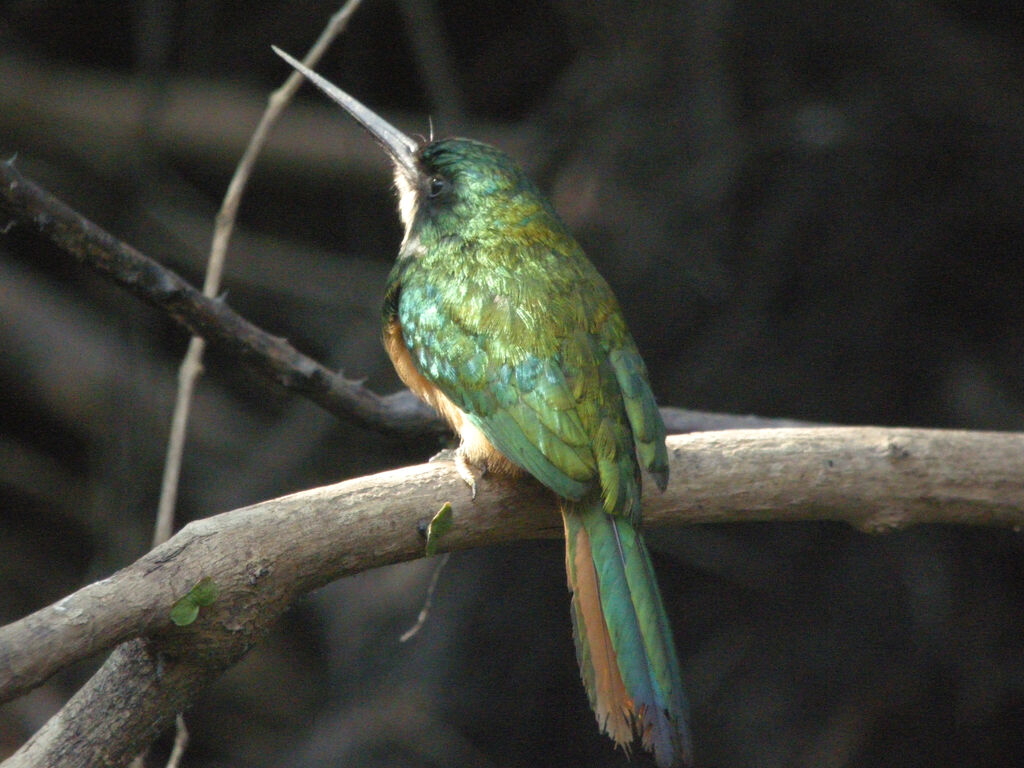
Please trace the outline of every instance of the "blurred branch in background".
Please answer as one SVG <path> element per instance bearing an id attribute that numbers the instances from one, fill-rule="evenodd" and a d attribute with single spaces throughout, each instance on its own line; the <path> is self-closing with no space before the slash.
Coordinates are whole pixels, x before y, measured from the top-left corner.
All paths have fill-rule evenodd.
<path id="1" fill-rule="evenodd" d="M 72 768 L 96 765 L 101 755 L 108 765 L 121 765 L 147 745 L 211 680 L 243 656 L 297 596 L 340 577 L 423 555 L 419 526 L 446 502 L 453 503 L 456 525 L 442 540 L 449 551 L 529 538 L 561 536 L 562 528 L 549 493 L 532 481 L 486 480 L 474 502 L 452 464 L 440 462 L 392 471 L 299 493 L 195 521 L 130 566 L 0 630 L 0 702 L 30 690 L 63 666 L 123 642 L 100 670 L 6 765 L 10 768 L 56 765 Z M 747 521 L 837 520 L 876 533 L 924 523 L 1024 526 L 1024 434 L 955 431 L 838 427 L 808 429 L 732 431 L 669 438 L 671 481 L 664 494 L 650 493 L 645 500 L 645 521 L 650 525 Z M 216 585 L 217 596 L 191 624 L 175 626 L 170 609 L 203 580 Z"/>

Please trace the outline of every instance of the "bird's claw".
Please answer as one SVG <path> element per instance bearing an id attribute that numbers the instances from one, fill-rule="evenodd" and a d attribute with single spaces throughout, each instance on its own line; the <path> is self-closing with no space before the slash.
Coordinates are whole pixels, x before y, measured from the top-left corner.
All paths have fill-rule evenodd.
<path id="1" fill-rule="evenodd" d="M 472 466 L 461 447 L 454 452 L 454 462 L 456 470 L 461 479 L 469 486 L 471 493 L 471 500 L 475 500 L 477 495 L 477 482 L 472 470 Z"/>

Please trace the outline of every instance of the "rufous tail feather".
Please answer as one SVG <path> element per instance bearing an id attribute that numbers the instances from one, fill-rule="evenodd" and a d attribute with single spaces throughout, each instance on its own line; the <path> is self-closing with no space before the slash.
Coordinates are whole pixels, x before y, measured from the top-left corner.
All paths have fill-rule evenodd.
<path id="1" fill-rule="evenodd" d="M 641 534 L 623 517 L 604 513 L 600 501 L 589 504 L 566 505 L 563 511 L 566 535 L 566 567 L 572 598 L 572 615 L 577 656 L 583 681 L 600 728 L 627 751 L 635 737 L 639 737 L 645 749 L 652 751 L 660 768 L 690 765 L 693 746 L 687 724 L 687 704 L 681 688 L 679 666 L 669 625 L 654 576 L 652 564 Z"/>

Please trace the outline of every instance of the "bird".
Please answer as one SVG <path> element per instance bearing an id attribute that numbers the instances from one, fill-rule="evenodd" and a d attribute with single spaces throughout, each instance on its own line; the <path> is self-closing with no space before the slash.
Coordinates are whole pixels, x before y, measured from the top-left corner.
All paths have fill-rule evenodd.
<path id="1" fill-rule="evenodd" d="M 384 346 L 402 382 L 443 417 L 461 439 L 455 454 L 456 469 L 476 495 L 474 470 L 513 477 L 526 473 L 557 494 L 564 522 L 567 572 L 576 655 L 586 692 L 600 728 L 627 752 L 638 738 L 660 768 L 692 765 L 692 735 L 673 635 L 641 529 L 642 468 L 664 492 L 669 472 L 665 427 L 650 386 L 647 370 L 613 293 L 548 200 L 508 154 L 489 145 L 464 138 L 413 139 L 361 103 L 275 46 L 274 51 L 340 105 L 377 140 L 392 160 L 404 236 L 385 288 L 382 313 Z"/>

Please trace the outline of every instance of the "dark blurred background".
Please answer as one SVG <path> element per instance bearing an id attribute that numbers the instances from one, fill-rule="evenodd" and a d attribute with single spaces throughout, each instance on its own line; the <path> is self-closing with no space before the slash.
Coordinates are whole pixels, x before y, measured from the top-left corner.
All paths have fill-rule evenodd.
<path id="1" fill-rule="evenodd" d="M 664 2 L 649 4 L 547 0 L 490 3 L 368 0 L 318 69 L 411 133 L 463 134 L 498 143 L 528 166 L 617 291 L 664 404 L 828 422 L 1005 430 L 1024 430 L 1024 14 L 1018 1 Z M 1024 549 L 1018 532 L 934 526 L 873 537 L 834 523 L 683 527 L 650 535 L 683 662 L 701 766 L 1014 765 L 1024 749 Z M 411 643 L 397 642 L 420 608 L 433 562 L 382 569 L 334 584 L 295 605 L 269 640 L 208 691 L 189 714 L 188 768 L 372 766 L 623 766 L 628 760 L 598 733 L 575 670 L 560 544 L 546 541 L 458 554 L 442 576 L 430 621 Z M 323 2 L 9 0 L 0 4 L 0 153 L 82 212 L 199 285 L 216 208 L 266 97 L 289 73 L 269 45 L 302 55 L 337 6 Z M 178 361 L 188 337 L 156 311 L 69 262 L 24 226 L 0 236 L 0 618 L 9 622 L 133 561 L 149 547 Z M 259 325 L 383 393 L 400 387 L 379 344 L 379 301 L 400 234 L 385 156 L 339 109 L 305 86 L 262 159 L 245 198 L 224 281 L 229 303 Z M 424 460 L 440 447 L 363 432 L 272 386 L 212 351 L 199 387 L 180 490 L 184 521 L 304 488 Z M 91 672 L 97 658 L 0 709 L 0 758 L 24 741 Z M 149 762 L 161 766 L 169 743 L 164 738 Z"/>

